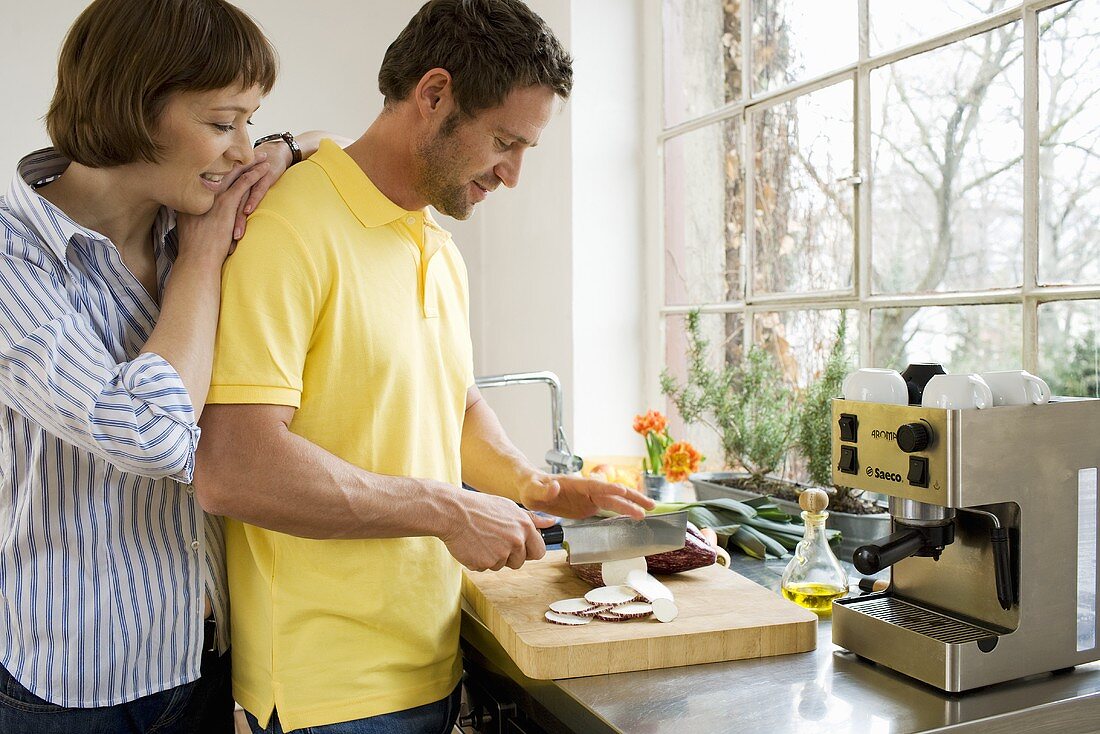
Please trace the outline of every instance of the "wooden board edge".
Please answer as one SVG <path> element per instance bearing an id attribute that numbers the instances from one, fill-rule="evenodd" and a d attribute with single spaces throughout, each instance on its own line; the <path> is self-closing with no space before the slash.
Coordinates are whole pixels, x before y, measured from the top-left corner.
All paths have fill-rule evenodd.
<path id="1" fill-rule="evenodd" d="M 586 661 L 585 665 L 575 670 L 562 672 L 555 669 L 559 666 L 541 664 L 548 658 L 538 653 L 548 650 L 561 650 L 560 646 L 543 648 L 525 645 L 521 648 L 517 647 L 513 661 L 523 674 L 534 680 L 557 680 L 632 672 L 747 660 L 791 654 L 803 654 L 817 650 L 817 619 L 789 624 L 786 630 L 796 638 L 791 648 L 778 653 L 766 644 L 745 655 L 734 655 L 722 653 L 723 646 L 717 640 L 712 647 L 714 654 L 699 656 L 697 652 L 694 660 L 651 667 L 642 657 L 636 666 L 621 662 L 605 665 L 595 665 L 593 661 L 610 660 L 608 649 L 612 643 L 598 642 L 580 643 L 570 649 L 580 658 Z M 729 631 L 731 635 L 737 631 Z"/>

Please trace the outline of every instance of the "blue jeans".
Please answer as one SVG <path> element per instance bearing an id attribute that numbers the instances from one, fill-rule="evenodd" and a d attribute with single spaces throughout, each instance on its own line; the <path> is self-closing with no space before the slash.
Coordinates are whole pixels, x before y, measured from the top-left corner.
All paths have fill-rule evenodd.
<path id="1" fill-rule="evenodd" d="M 0 665 L 0 732 L 7 734 L 204 734 L 233 734 L 234 703 L 232 698 L 230 656 L 228 652 L 222 656 L 208 652 L 202 659 L 201 677 L 196 681 L 118 705 L 92 708 L 67 708 L 50 703 L 32 694 Z"/>
<path id="2" fill-rule="evenodd" d="M 461 692 L 460 684 L 449 696 L 436 702 L 405 710 L 357 720 L 294 730 L 294 734 L 450 734 L 459 711 Z M 246 712 L 246 717 L 254 734 L 285 734 L 278 720 L 277 712 L 273 712 L 267 728 L 260 728 L 255 717 Z"/>

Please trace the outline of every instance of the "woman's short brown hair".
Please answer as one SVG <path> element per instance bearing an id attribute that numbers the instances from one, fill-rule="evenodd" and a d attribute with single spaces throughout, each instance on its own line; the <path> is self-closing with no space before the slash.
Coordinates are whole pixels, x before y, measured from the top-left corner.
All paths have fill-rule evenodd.
<path id="1" fill-rule="evenodd" d="M 95 0 L 82 12 L 68 32 L 59 58 L 57 86 L 46 118 L 47 131 L 55 147 L 68 159 L 90 167 L 111 167 L 141 160 L 156 162 L 161 151 L 153 137 L 160 114 L 172 93 L 216 90 L 240 83 L 245 89 L 257 85 L 267 94 L 274 85 L 278 65 L 275 50 L 256 24 L 244 12 L 224 0 Z"/>

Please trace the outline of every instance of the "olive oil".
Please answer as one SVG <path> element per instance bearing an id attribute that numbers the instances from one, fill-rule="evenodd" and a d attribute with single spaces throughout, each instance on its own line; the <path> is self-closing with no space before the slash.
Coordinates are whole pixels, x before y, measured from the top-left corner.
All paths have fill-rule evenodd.
<path id="1" fill-rule="evenodd" d="M 828 504 L 828 495 L 820 488 L 809 488 L 800 493 L 799 502 L 804 511 L 800 513 L 804 523 L 804 535 L 802 541 L 798 543 L 781 579 L 782 592 L 785 598 L 821 615 L 831 614 L 833 600 L 845 596 L 848 588 L 848 575 L 830 547 L 825 534 L 825 526 L 829 513 L 824 510 Z"/>
<path id="2" fill-rule="evenodd" d="M 783 587 L 782 592 L 784 597 L 814 612 L 826 614 L 831 613 L 831 604 L 834 599 L 841 598 L 847 593 L 847 589 L 829 585 L 816 583 L 794 583 Z"/>

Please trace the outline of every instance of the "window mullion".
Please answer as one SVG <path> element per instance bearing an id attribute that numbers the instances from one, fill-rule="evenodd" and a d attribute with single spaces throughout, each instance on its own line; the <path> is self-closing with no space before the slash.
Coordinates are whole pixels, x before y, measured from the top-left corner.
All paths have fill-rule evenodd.
<path id="1" fill-rule="evenodd" d="M 1038 299 L 1033 297 L 1038 287 L 1039 235 L 1039 105 L 1038 94 L 1039 36 L 1037 10 L 1023 9 L 1024 56 L 1024 89 L 1023 110 L 1024 144 L 1023 167 L 1023 220 L 1022 345 L 1021 352 L 1023 368 L 1034 373 L 1038 372 Z"/>
<path id="2" fill-rule="evenodd" d="M 741 153 L 744 182 L 744 207 L 740 277 L 741 299 L 747 303 L 750 297 L 753 279 L 755 239 L 754 194 L 755 167 L 754 163 L 755 151 L 751 126 L 752 117 L 743 107 L 740 114 Z M 753 96 L 753 60 L 752 21 L 754 4 L 766 0 L 745 0 L 742 5 L 741 27 L 742 99 L 747 100 Z M 753 315 L 746 307 L 742 321 L 744 353 L 753 342 Z"/>
<path id="3" fill-rule="evenodd" d="M 860 305 L 859 336 L 859 365 L 872 366 L 874 357 L 871 353 L 872 337 L 871 308 L 865 305 L 871 293 L 872 272 L 871 201 L 871 146 L 870 67 L 866 62 L 869 52 L 869 0 L 859 0 L 860 44 L 860 57 L 856 75 L 855 104 L 855 144 L 857 173 L 861 177 L 855 193 L 856 222 L 853 229 L 855 237 L 855 250 L 853 264 L 854 289 Z"/>

